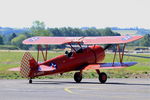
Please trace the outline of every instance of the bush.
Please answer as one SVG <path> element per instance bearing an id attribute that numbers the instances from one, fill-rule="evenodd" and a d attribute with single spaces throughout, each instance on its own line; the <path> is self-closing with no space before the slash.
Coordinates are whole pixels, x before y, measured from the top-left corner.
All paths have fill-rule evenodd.
<path id="1" fill-rule="evenodd" d="M 0 50 L 18 50 L 19 48 L 13 45 L 0 45 Z"/>

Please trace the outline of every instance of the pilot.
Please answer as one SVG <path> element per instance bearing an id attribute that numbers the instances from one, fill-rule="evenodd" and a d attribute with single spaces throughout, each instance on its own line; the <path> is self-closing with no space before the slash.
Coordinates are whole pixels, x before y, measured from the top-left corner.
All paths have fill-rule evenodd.
<path id="1" fill-rule="evenodd" d="M 65 54 L 69 57 L 71 57 L 73 54 L 73 52 L 70 52 L 66 51 Z"/>

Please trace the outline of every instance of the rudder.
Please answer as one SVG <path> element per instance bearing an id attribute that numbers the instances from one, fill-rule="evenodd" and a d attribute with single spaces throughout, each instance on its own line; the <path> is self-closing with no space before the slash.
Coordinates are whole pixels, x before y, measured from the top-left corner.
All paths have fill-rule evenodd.
<path id="1" fill-rule="evenodd" d="M 32 69 L 35 69 L 37 68 L 38 64 L 29 52 L 25 52 L 25 53 L 22 58 L 21 62 L 20 71 L 21 76 L 26 78 L 30 78 L 34 77 L 32 73 Z M 34 70 L 34 71 L 35 71 L 36 70 Z"/>

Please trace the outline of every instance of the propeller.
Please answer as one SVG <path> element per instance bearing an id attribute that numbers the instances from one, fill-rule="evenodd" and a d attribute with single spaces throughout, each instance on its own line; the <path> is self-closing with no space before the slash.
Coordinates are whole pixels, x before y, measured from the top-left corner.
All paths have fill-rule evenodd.
<path id="1" fill-rule="evenodd" d="M 104 49 L 105 50 L 111 47 L 112 45 L 113 44 L 109 44 L 105 46 Z"/>

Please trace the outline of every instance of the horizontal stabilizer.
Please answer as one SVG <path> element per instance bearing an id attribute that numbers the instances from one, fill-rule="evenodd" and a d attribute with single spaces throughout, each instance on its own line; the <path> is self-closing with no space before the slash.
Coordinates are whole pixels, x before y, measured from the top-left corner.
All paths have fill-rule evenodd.
<path id="1" fill-rule="evenodd" d="M 57 69 L 54 67 L 52 67 L 44 65 L 40 65 L 38 68 L 38 71 L 53 71 Z"/>
<path id="2" fill-rule="evenodd" d="M 92 64 L 88 65 L 83 68 L 83 70 L 94 69 L 110 69 L 119 68 L 123 68 L 135 65 L 136 64 L 138 63 L 136 62 L 127 62 L 119 63 L 121 62 L 116 62 L 114 63 L 104 63 Z"/>
<path id="3" fill-rule="evenodd" d="M 10 71 L 20 71 L 20 67 L 18 67 L 16 68 L 7 69 Z"/>

